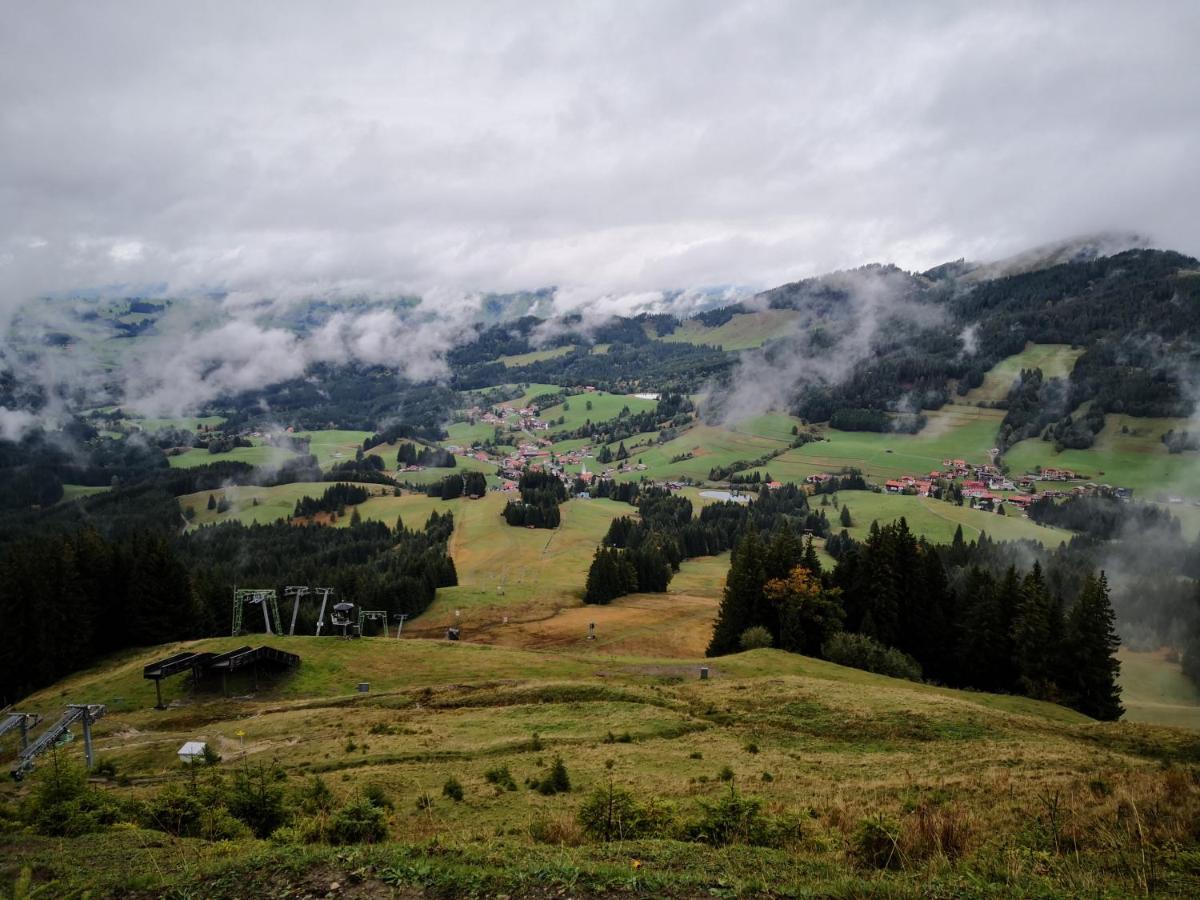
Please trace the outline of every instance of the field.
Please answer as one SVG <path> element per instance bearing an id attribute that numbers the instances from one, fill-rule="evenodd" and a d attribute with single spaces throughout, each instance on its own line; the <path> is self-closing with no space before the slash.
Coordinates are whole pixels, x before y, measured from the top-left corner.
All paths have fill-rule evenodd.
<path id="1" fill-rule="evenodd" d="M 1045 378 L 1067 378 L 1084 350 L 1063 344 L 1028 344 L 1025 350 L 1000 362 L 986 374 L 983 384 L 973 389 L 962 398 L 956 398 L 958 403 L 965 404 L 988 403 L 1004 400 L 1013 384 L 1019 376 L 1022 369 L 1040 368 Z"/>
<path id="2" fill-rule="evenodd" d="M 186 430 L 192 432 L 196 431 L 199 425 L 218 426 L 225 421 L 224 417 L 216 416 L 209 416 L 205 417 L 155 418 L 133 419 L 129 420 L 129 424 L 139 427 L 144 431 L 153 433 L 166 428 L 174 428 Z"/>
<path id="3" fill-rule="evenodd" d="M 346 430 L 322 430 L 310 432 L 297 432 L 294 436 L 298 438 L 310 438 L 310 452 L 317 457 L 318 463 L 324 470 L 335 463 L 354 459 L 356 452 L 367 438 L 371 437 L 371 432 Z"/>
<path id="4" fill-rule="evenodd" d="M 370 787 L 390 799 L 390 844 L 334 850 L 243 839 L 214 844 L 124 826 L 97 834 L 51 839 L 17 831 L 0 835 L 0 883 L 12 884 L 26 865 L 49 896 L 71 896 L 86 885 L 96 896 L 136 889 L 148 896 L 340 896 L 330 884 L 349 885 L 347 896 L 493 896 L 770 896 L 808 894 L 908 896 L 991 895 L 1123 894 L 1137 892 L 1144 868 L 1121 863 L 1130 838 L 1112 825 L 1122 804 L 1158 810 L 1143 832 L 1150 854 L 1176 834 L 1200 806 L 1200 788 L 1173 768 L 1200 755 L 1195 737 L 1145 726 L 1095 724 L 1063 708 L 1021 698 L 961 692 L 894 680 L 776 651 L 757 651 L 714 660 L 622 655 L 599 641 L 550 652 L 415 639 L 295 637 L 271 641 L 302 656 L 295 674 L 263 678 L 256 693 L 245 675 L 232 678 L 228 700 L 217 685 L 164 682 L 168 709 L 154 710 L 154 687 L 140 677 L 143 664 L 182 649 L 229 650 L 240 639 L 222 638 L 125 653 L 31 697 L 23 708 L 49 715 L 76 701 L 108 703 L 110 713 L 95 726 L 97 753 L 128 780 L 99 788 L 120 797 L 148 797 L 170 782 L 189 783 L 174 754 L 185 740 L 206 740 L 225 757 L 217 770 L 231 772 L 274 760 L 292 793 L 319 774 L 340 802 Z M 642 802 L 661 803 L 674 834 L 606 844 L 584 836 L 575 819 L 583 801 L 610 781 Z M 711 847 L 679 838 L 731 794 L 761 799 L 761 814 L 792 829 L 779 849 L 749 846 Z M 902 868 L 881 872 L 865 864 L 858 836 L 865 821 L 887 822 L 904 854 Z M 1163 853 L 1154 871 L 1157 894 L 1194 896 L 1200 880 L 1181 858 Z M 559 755 L 570 776 L 571 792 L 547 797 L 521 783 L 544 776 Z M 921 844 L 922 824 L 930 815 L 954 839 L 950 855 Z M 515 791 L 489 784 L 486 772 L 504 766 L 514 776 Z M 450 775 L 463 786 L 461 802 L 441 796 Z M 0 787 L 0 799 L 18 798 L 29 791 L 28 783 Z M 697 680 L 700 665 L 711 665 L 711 679 Z M 78 741 L 59 753 L 78 758 Z"/>
<path id="5" fill-rule="evenodd" d="M 799 317 L 798 313 L 792 310 L 766 310 L 764 311 L 734 315 L 729 321 L 715 328 L 707 328 L 697 319 L 686 320 L 674 332 L 659 339 L 668 342 L 682 342 L 716 346 L 730 352 L 758 347 L 767 341 L 788 334 Z"/>
<path id="6" fill-rule="evenodd" d="M 189 468 L 221 461 L 234 461 L 247 463 L 256 466 L 277 466 L 295 455 L 289 450 L 256 442 L 252 447 L 237 447 L 225 453 L 210 454 L 207 449 L 195 448 L 189 449 L 180 454 L 168 457 L 169 466 L 176 468 Z"/>
<path id="7" fill-rule="evenodd" d="M 331 484 L 330 482 L 300 482 L 273 487 L 232 486 L 212 491 L 203 491 L 179 497 L 181 511 L 190 507 L 196 512 L 191 524 L 197 526 L 232 521 L 248 524 L 265 524 L 291 516 L 297 501 L 305 496 L 319 498 Z M 210 494 L 218 501 L 224 497 L 231 505 L 224 514 L 206 508 Z M 392 491 L 380 485 L 363 485 L 371 492 Z M 360 507 L 365 512 L 370 501 Z M 395 515 L 388 522 L 394 523 Z"/>
<path id="8" fill-rule="evenodd" d="M 1088 450 L 1066 450 L 1055 454 L 1053 444 L 1035 438 L 1020 442 L 1006 453 L 1005 460 L 1015 474 L 1032 470 L 1037 466 L 1067 468 L 1088 476 L 1091 480 L 1134 489 L 1135 495 L 1142 499 L 1151 499 L 1160 494 L 1180 496 L 1189 500 L 1200 500 L 1200 454 L 1194 451 L 1171 455 L 1161 441 L 1162 434 L 1172 428 L 1187 428 L 1187 420 L 1137 418 L 1120 415 L 1107 415 L 1104 428 Z"/>
<path id="9" fill-rule="evenodd" d="M 1121 671 L 1122 701 L 1126 708 L 1126 721 L 1173 726 L 1200 732 L 1200 689 L 1183 675 L 1179 663 L 1168 659 L 1163 651 L 1135 652 L 1123 647 L 1119 652 Z"/>
<path id="10" fill-rule="evenodd" d="M 107 486 L 95 486 L 68 484 L 64 484 L 62 502 L 67 502 L 81 498 L 105 492 L 111 489 Z"/>
<path id="11" fill-rule="evenodd" d="M 1071 538 L 1073 533 L 1066 530 L 1037 524 L 1022 514 L 1011 510 L 1004 516 L 934 499 L 895 494 L 847 491 L 838 494 L 839 504 L 850 507 L 853 526 L 847 530 L 858 540 L 866 539 L 873 519 L 884 525 L 904 516 L 911 531 L 924 535 L 933 543 L 950 543 L 957 528 L 961 525 L 965 540 L 976 540 L 982 531 L 997 540 L 1033 540 L 1052 548 Z M 840 530 L 837 510 L 830 507 L 824 509 L 834 530 Z"/>
<path id="12" fill-rule="evenodd" d="M 566 355 L 576 348 L 572 344 L 558 347 L 521 354 L 515 354 L 498 357 L 497 361 L 509 368 L 518 367 Z"/>
<path id="13" fill-rule="evenodd" d="M 594 552 L 613 518 L 634 512 L 631 506 L 606 500 L 570 501 L 561 507 L 563 525 L 557 530 L 517 528 L 507 525 L 500 514 L 509 497 L 494 492 L 481 499 L 459 501 L 450 551 L 459 573 L 459 587 L 440 590 L 433 606 L 421 618 L 418 627 L 435 633 L 456 621 L 471 633 L 501 623 L 506 615 L 513 621 L 550 616 L 562 608 L 580 605 L 587 570 Z"/>
<path id="14" fill-rule="evenodd" d="M 565 420 L 563 425 L 553 425 L 551 431 L 571 430 L 584 425 L 587 421 L 602 422 L 616 418 L 625 406 L 633 413 L 654 410 L 657 406 L 657 401 L 639 398 L 632 395 L 613 394 L 601 391 L 570 396 L 564 403 L 540 411 L 539 418 L 552 422 L 562 416 Z"/>

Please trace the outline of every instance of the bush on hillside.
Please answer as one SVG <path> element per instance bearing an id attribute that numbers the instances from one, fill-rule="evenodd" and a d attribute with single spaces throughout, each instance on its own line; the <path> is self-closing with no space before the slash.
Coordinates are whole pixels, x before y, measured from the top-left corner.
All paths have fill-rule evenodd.
<path id="1" fill-rule="evenodd" d="M 893 677 L 916 681 L 921 681 L 922 669 L 915 659 L 866 635 L 842 632 L 831 637 L 822 648 L 822 653 L 825 658 L 838 664 Z"/>
<path id="2" fill-rule="evenodd" d="M 769 630 L 762 626 L 752 626 L 741 633 L 739 640 L 739 646 L 744 651 L 769 648 L 774 644 Z"/>
<path id="3" fill-rule="evenodd" d="M 665 807 L 652 802 L 642 803 L 627 791 L 610 785 L 606 788 L 597 788 L 584 800 L 577 814 L 577 822 L 588 837 L 597 841 L 631 840 L 654 837 L 667 837 L 672 835 L 675 829 L 671 811 Z"/>
<path id="4" fill-rule="evenodd" d="M 82 767 L 69 762 L 57 751 L 50 754 L 49 765 L 39 772 L 33 792 L 23 806 L 22 818 L 40 834 L 59 837 L 71 837 L 97 831 L 121 819 L 122 809 L 111 797 L 91 786 L 87 780 L 87 774 Z"/>
<path id="5" fill-rule="evenodd" d="M 329 832 L 329 840 L 334 844 L 375 843 L 385 840 L 387 836 L 387 813 L 365 797 L 360 797 L 350 801 L 339 810 L 332 820 Z"/>

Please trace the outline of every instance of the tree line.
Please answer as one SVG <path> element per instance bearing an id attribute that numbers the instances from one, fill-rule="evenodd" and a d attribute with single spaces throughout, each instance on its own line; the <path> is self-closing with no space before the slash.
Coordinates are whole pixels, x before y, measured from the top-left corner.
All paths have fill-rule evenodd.
<path id="1" fill-rule="evenodd" d="M 559 505 L 567 500 L 566 486 L 560 478 L 550 473 L 526 470 L 521 474 L 518 484 L 520 500 L 510 500 L 502 513 L 508 525 L 541 528 L 557 528 L 562 520 Z"/>
<path id="2" fill-rule="evenodd" d="M 819 535 L 829 534 L 829 526 L 823 511 L 811 509 L 804 491 L 790 484 L 773 491 L 762 486 L 755 503 L 722 502 L 704 506 L 695 518 L 691 501 L 660 487 L 644 487 L 629 502 L 636 504 L 638 517 L 621 516 L 613 520 L 590 565 L 584 592 L 585 602 L 603 604 L 630 592 L 664 592 L 684 559 L 718 554 L 732 547 L 741 531 L 750 526 L 773 529 L 787 523 L 801 531 Z"/>
<path id="3" fill-rule="evenodd" d="M 763 629 L 775 647 L 871 668 L 868 655 L 892 654 L 893 664 L 935 682 L 955 687 L 1015 693 L 1066 704 L 1098 719 L 1121 717 L 1115 621 L 1106 575 L 1088 571 L 1070 604 L 1048 583 L 1039 561 L 1024 570 L 1012 563 L 998 576 L 990 566 L 991 543 L 966 544 L 959 533 L 953 546 L 937 547 L 911 533 L 904 519 L 882 526 L 874 523 L 865 542 L 846 542 L 834 571 L 825 573 L 811 548 L 787 530 L 745 532 L 736 546 L 708 653 L 718 655 L 738 651 L 750 629 Z M 835 639 L 842 633 L 859 636 L 853 640 Z"/>
<path id="4" fill-rule="evenodd" d="M 175 537 L 170 531 L 152 530 L 144 517 L 139 529 L 114 538 L 89 525 L 61 530 L 53 528 L 31 532 L 0 549 L 0 616 L 11 639 L 0 656 L 0 704 L 12 702 L 105 655 L 126 648 L 229 633 L 234 585 L 274 588 L 281 594 L 287 584 L 334 586 L 336 597 L 370 608 L 417 615 L 431 604 L 437 588 L 457 584 L 457 575 L 446 545 L 453 526 L 452 516 L 433 514 L 422 530 L 411 530 L 372 522 L 336 529 L 321 526 L 220 524 Z M 310 634 L 315 623 L 315 609 L 303 609 L 299 628 Z"/>

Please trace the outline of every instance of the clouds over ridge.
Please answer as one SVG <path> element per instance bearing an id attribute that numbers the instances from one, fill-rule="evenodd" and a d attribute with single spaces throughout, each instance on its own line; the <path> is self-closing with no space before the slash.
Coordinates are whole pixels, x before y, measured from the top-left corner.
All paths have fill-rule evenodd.
<path id="1" fill-rule="evenodd" d="M 406 292 L 512 290 L 554 284 L 600 296 L 728 283 L 764 286 L 877 258 L 916 268 L 956 256 L 993 257 L 1075 232 L 1129 226 L 1186 251 L 1200 250 L 1194 159 L 1200 156 L 1200 74 L 1190 60 L 1200 20 L 1193 4 L 1018 4 L 995 10 L 966 5 L 844 5 L 833 13 L 819 4 L 687 2 L 495 5 L 450 2 L 431 9 L 369 2 L 346 8 L 291 2 L 285 4 L 109 5 L 42 4 L 11 18 L 0 43 L 0 303 L 11 304 L 41 293 L 93 285 L 163 283 L 174 293 L 213 289 L 277 294 L 360 288 Z"/>

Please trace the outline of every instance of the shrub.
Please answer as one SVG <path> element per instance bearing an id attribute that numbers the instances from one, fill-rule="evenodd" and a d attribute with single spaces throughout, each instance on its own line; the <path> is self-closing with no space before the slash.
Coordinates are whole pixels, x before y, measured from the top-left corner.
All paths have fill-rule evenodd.
<path id="1" fill-rule="evenodd" d="M 310 814 L 331 812 L 335 805 L 335 797 L 325 781 L 318 775 L 307 782 L 298 792 L 299 806 L 303 811 Z"/>
<path id="2" fill-rule="evenodd" d="M 534 788 L 544 795 L 570 792 L 571 788 L 569 775 L 561 757 L 556 756 L 554 763 L 546 777 L 534 783 Z"/>
<path id="3" fill-rule="evenodd" d="M 516 783 L 508 767 L 506 765 L 487 770 L 484 774 L 485 780 L 489 783 L 494 785 L 499 789 L 504 790 L 515 791 L 517 787 Z"/>
<path id="4" fill-rule="evenodd" d="M 284 800 L 284 792 L 281 782 L 286 776 L 276 762 L 269 765 L 244 766 L 236 771 L 227 801 L 229 812 L 236 818 L 247 824 L 257 837 L 264 838 L 286 823 L 288 815 Z"/>
<path id="5" fill-rule="evenodd" d="M 359 797 L 349 802 L 339 810 L 332 820 L 329 832 L 330 842 L 338 844 L 365 843 L 375 843 L 385 840 L 387 836 L 387 817 L 385 811 L 374 805 L 365 797 Z"/>
<path id="6" fill-rule="evenodd" d="M 376 807 L 386 810 L 390 810 L 394 809 L 394 804 L 391 798 L 382 786 L 377 784 L 368 784 L 363 790 L 363 796 Z"/>
<path id="7" fill-rule="evenodd" d="M 432 797 L 427 792 L 423 792 L 415 799 L 415 805 L 418 811 L 424 811 L 432 809 L 434 801 Z"/>
<path id="8" fill-rule="evenodd" d="M 88 784 L 86 772 L 81 767 L 70 763 L 57 752 L 50 754 L 50 765 L 38 772 L 34 791 L 24 807 L 24 819 L 43 835 L 68 837 L 97 831 L 119 819 L 119 807 L 107 796 Z"/>
<path id="9" fill-rule="evenodd" d="M 604 841 L 637 839 L 668 835 L 671 830 L 672 820 L 669 811 L 652 803 L 640 803 L 627 791 L 614 787 L 610 784 L 607 788 L 598 788 L 587 797 L 580 807 L 576 819 L 585 834 L 591 839 Z"/>
<path id="10" fill-rule="evenodd" d="M 106 759 L 94 765 L 91 771 L 93 776 L 100 777 L 110 780 L 115 778 L 117 774 L 117 767 L 114 761 L 110 759 Z"/>
<path id="11" fill-rule="evenodd" d="M 802 829 L 799 819 L 788 817 L 770 817 L 761 812 L 761 801 L 757 798 L 745 797 L 731 789 L 728 795 L 713 803 L 701 802 L 701 817 L 685 826 L 685 835 L 688 839 L 719 847 L 734 844 L 743 844 L 755 846 L 778 847 L 801 837 Z"/>
<path id="12" fill-rule="evenodd" d="M 726 765 L 718 773 L 718 778 L 723 782 L 732 782 L 735 776 L 734 772 L 730 766 Z"/>
<path id="13" fill-rule="evenodd" d="M 893 869 L 900 868 L 902 861 L 899 843 L 899 830 L 895 823 L 880 815 L 862 821 L 856 830 L 853 840 L 853 853 L 857 860 L 864 865 L 878 869 Z"/>
<path id="14" fill-rule="evenodd" d="M 829 638 L 821 650 L 825 658 L 835 663 L 884 675 L 916 681 L 920 681 L 922 676 L 920 664 L 910 656 L 894 648 L 886 646 L 866 635 L 841 632 Z"/>
<path id="15" fill-rule="evenodd" d="M 744 651 L 770 648 L 773 644 L 772 636 L 766 628 L 761 626 L 753 626 L 743 631 L 739 639 L 739 646 Z"/>
<path id="16" fill-rule="evenodd" d="M 442 795 L 456 802 L 461 802 L 464 796 L 464 792 L 461 783 L 451 775 L 444 783 L 442 789 Z"/>
<path id="17" fill-rule="evenodd" d="M 222 757 L 210 744 L 206 742 L 203 747 L 202 758 L 205 764 L 210 766 L 214 766 L 218 764 L 222 761 Z"/>
<path id="18" fill-rule="evenodd" d="M 221 803 L 213 790 L 189 791 L 178 785 L 170 785 L 149 801 L 142 807 L 141 823 L 145 827 L 181 837 L 195 837 L 210 840 L 222 840 L 246 837 L 251 833 L 246 825 L 231 816 L 227 808 Z"/>

